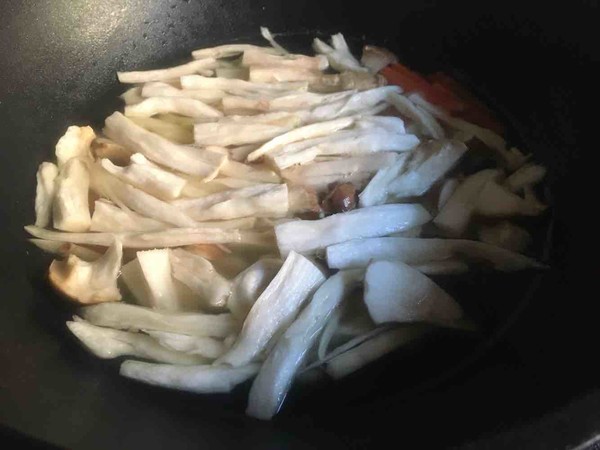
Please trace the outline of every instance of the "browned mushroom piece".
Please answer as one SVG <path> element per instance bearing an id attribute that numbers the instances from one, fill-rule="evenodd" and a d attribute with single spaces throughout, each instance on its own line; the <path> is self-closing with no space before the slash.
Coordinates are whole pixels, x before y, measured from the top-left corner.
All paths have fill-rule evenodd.
<path id="1" fill-rule="evenodd" d="M 322 203 L 323 210 L 327 213 L 331 214 L 350 211 L 356 208 L 357 204 L 357 191 L 355 186 L 351 183 L 343 183 L 337 184 L 338 183 L 331 185 L 329 191 Z"/>

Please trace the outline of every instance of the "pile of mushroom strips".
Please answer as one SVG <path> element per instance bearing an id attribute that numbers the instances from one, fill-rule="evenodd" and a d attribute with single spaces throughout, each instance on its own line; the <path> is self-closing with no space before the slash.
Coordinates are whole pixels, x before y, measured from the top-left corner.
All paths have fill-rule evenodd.
<path id="1" fill-rule="evenodd" d="M 193 51 L 193 62 L 161 70 L 118 73 L 119 81 L 133 86 L 122 95 L 126 108 L 109 116 L 100 136 L 89 127 L 70 126 L 56 146 L 56 163 L 43 162 L 37 171 L 36 223 L 26 228 L 36 246 L 59 257 L 50 264 L 49 280 L 58 291 L 85 306 L 66 326 L 92 352 L 103 359 L 124 356 L 152 361 L 125 360 L 120 374 L 146 383 L 201 393 L 226 392 L 252 377 L 247 414 L 268 420 L 277 413 L 295 377 L 317 370 L 339 379 L 437 326 L 459 328 L 466 325 L 460 305 L 430 279 L 429 275 L 467 273 L 471 264 L 483 263 L 501 272 L 544 267 L 523 253 L 530 239 L 529 233 L 506 218 L 538 215 L 545 209 L 533 189 L 546 172 L 491 131 L 446 114 L 415 93 L 406 96 L 400 86 L 388 86 L 377 72 L 395 58 L 389 52 L 367 47 L 361 63 L 354 57 L 341 34 L 332 36 L 331 45 L 315 38 L 316 57 L 289 53 L 265 29 L 261 29 L 270 46 L 234 44 Z M 466 175 L 459 164 L 475 140 L 494 155 L 498 166 Z"/>

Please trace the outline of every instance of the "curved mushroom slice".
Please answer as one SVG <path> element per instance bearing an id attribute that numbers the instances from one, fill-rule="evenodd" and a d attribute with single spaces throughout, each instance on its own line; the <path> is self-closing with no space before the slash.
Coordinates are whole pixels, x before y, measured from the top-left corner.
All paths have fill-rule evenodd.
<path id="1" fill-rule="evenodd" d="M 48 162 L 43 162 L 40 165 L 36 174 L 37 181 L 35 203 L 35 212 L 36 216 L 35 225 L 39 227 L 46 227 L 50 224 L 52 216 L 52 206 L 55 194 L 55 180 L 58 175 L 58 168 L 55 164 Z"/>
<path id="2" fill-rule="evenodd" d="M 326 57 L 319 55 L 314 57 L 298 54 L 276 55 L 265 52 L 263 49 L 249 48 L 243 52 L 242 61 L 242 65 L 254 67 L 283 67 L 298 70 L 318 71 L 325 70 L 329 65 Z M 282 81 L 293 81 L 291 80 L 279 80 Z"/>
<path id="3" fill-rule="evenodd" d="M 194 140 L 197 145 L 218 145 L 223 146 L 252 144 L 267 141 L 275 137 L 283 134 L 289 131 L 290 127 L 286 126 L 274 125 L 261 123 L 216 122 L 218 123 L 202 123 L 194 125 Z"/>
<path id="4" fill-rule="evenodd" d="M 170 268 L 174 278 L 178 280 L 185 285 L 200 299 L 204 306 L 221 309 L 225 307 L 230 293 L 231 286 L 231 282 L 219 274 L 208 260 L 197 254 L 181 249 L 170 249 L 170 256 L 171 264 Z"/>
<path id="5" fill-rule="evenodd" d="M 131 84 L 136 83 L 143 83 L 170 80 L 184 76 L 194 74 L 209 69 L 214 69 L 217 65 L 216 59 L 212 58 L 204 58 L 204 59 L 192 61 L 185 64 L 165 69 L 143 71 L 121 72 L 117 73 L 118 78 L 121 83 L 127 83 Z"/>
<path id="6" fill-rule="evenodd" d="M 92 262 L 84 261 L 73 254 L 69 255 L 66 260 L 61 261 L 55 260 L 51 263 L 49 270 L 49 279 L 51 284 L 60 292 L 71 299 L 80 303 L 87 304 L 105 302 L 112 302 L 121 300 L 121 295 L 117 285 L 117 280 L 122 260 L 122 243 L 117 239 L 113 239 L 113 243 L 100 258 Z"/>
<path id="7" fill-rule="evenodd" d="M 94 212 L 91 221 L 90 231 L 107 232 L 148 231 L 161 230 L 171 228 L 172 226 L 163 222 L 143 216 L 135 212 L 124 210 L 104 199 L 100 199 L 95 202 Z"/>
<path id="8" fill-rule="evenodd" d="M 40 239 L 86 245 L 110 246 L 116 236 L 121 239 L 125 248 L 144 249 L 176 247 L 199 244 L 225 244 L 238 243 L 252 245 L 272 245 L 273 237 L 272 232 L 264 232 L 224 228 L 220 228 L 218 223 L 207 222 L 205 226 L 201 223 L 197 223 L 195 228 L 175 228 L 150 232 L 101 233 L 95 232 L 85 233 L 60 232 L 36 227 L 31 225 L 24 227 L 29 234 Z M 211 229 L 207 226 L 216 226 Z"/>
<path id="9" fill-rule="evenodd" d="M 245 320 L 244 325 L 237 340 L 231 349 L 216 362 L 228 364 L 236 367 L 245 365 L 261 357 L 261 354 L 272 341 L 282 334 L 296 316 L 304 303 L 326 279 L 321 269 L 308 259 L 294 252 L 291 252 L 278 273 L 254 304 Z"/>
<path id="10" fill-rule="evenodd" d="M 343 118 L 326 122 L 322 122 L 313 124 L 298 128 L 276 137 L 263 145 L 248 155 L 248 161 L 254 161 L 268 153 L 279 149 L 288 144 L 303 140 L 327 135 L 351 126 L 354 122 L 354 118 Z"/>
<path id="11" fill-rule="evenodd" d="M 194 143 L 193 132 L 193 125 L 186 125 L 169 122 L 161 118 L 155 117 L 140 117 L 134 116 L 129 118 L 133 123 L 176 144 L 185 145 L 189 145 Z M 126 161 L 118 165 L 127 165 L 129 158 L 129 156 Z"/>
<path id="12" fill-rule="evenodd" d="M 147 330 L 146 332 L 155 339 L 163 346 L 174 351 L 181 352 L 192 355 L 199 355 L 206 358 L 215 359 L 225 353 L 229 347 L 224 341 L 208 337 L 204 337 L 192 336 L 181 334 L 158 331 Z"/>
<path id="13" fill-rule="evenodd" d="M 282 176 L 286 179 L 297 184 L 304 184 L 303 180 L 313 177 L 331 177 L 331 182 L 342 181 L 350 175 L 359 172 L 366 172 L 372 174 L 382 168 L 393 164 L 398 158 L 397 153 L 381 152 L 372 155 L 358 156 L 336 159 L 331 161 L 319 162 L 304 166 L 293 167 L 282 171 Z"/>
<path id="14" fill-rule="evenodd" d="M 191 55 L 196 59 L 211 58 L 222 58 L 231 56 L 242 53 L 248 50 L 255 50 L 267 54 L 279 55 L 282 52 L 274 48 L 259 46 L 248 44 L 229 44 L 209 48 L 194 50 Z"/>
<path id="15" fill-rule="evenodd" d="M 78 232 L 82 232 L 88 230 L 91 224 L 91 218 L 89 206 L 89 197 L 90 175 L 87 163 L 76 157 L 72 157 L 60 167 L 60 171 L 55 180 L 55 190 L 52 209 L 54 228 L 65 231 Z"/>
<path id="16" fill-rule="evenodd" d="M 493 169 L 487 169 L 476 173 L 468 177 L 459 184 L 437 215 L 433 222 L 438 228 L 448 235 L 456 237 L 462 235 L 466 229 L 477 206 L 477 203 L 482 190 L 490 180 L 497 179 L 500 175 L 500 171 Z"/>
<path id="17" fill-rule="evenodd" d="M 186 365 L 206 363 L 207 359 L 197 355 L 185 353 L 164 347 L 152 337 L 139 333 L 134 333 L 95 326 L 84 321 L 67 321 L 67 328 L 84 344 L 86 348 L 99 358 L 110 359 L 122 356 L 132 356 L 170 364 Z"/>
<path id="18" fill-rule="evenodd" d="M 305 359 L 307 352 L 316 340 L 333 311 L 356 285 L 363 280 L 363 271 L 342 271 L 331 277 L 320 286 L 308 304 L 280 338 L 259 371 L 250 391 L 247 410 L 248 415 L 265 420 L 272 418 L 280 408 L 294 378 L 299 368 Z"/>
<path id="19" fill-rule="evenodd" d="M 196 293 L 190 291 L 179 284 L 172 274 L 172 263 L 169 249 L 155 249 L 137 252 L 137 267 L 135 261 L 130 262 L 127 266 L 134 266 L 130 269 L 123 268 L 124 280 L 131 290 L 138 290 L 134 294 L 141 304 L 159 310 L 171 312 L 182 311 L 197 311 L 201 309 L 201 302 Z M 141 285 L 146 289 L 134 287 L 134 283 L 141 278 L 146 282 Z M 145 296 L 141 297 L 141 290 L 145 290 Z"/>
<path id="20" fill-rule="evenodd" d="M 205 77 L 197 75 L 181 76 L 181 84 L 184 89 L 216 89 L 229 92 L 237 90 L 256 92 L 279 93 L 284 93 L 290 91 L 306 91 L 308 86 L 307 82 L 292 82 L 270 83 L 258 83 L 236 79 Z"/>
<path id="21" fill-rule="evenodd" d="M 144 216 L 180 227 L 196 227 L 196 222 L 183 212 L 169 203 L 165 202 L 146 192 L 122 181 L 118 178 L 108 173 L 103 167 L 95 166 L 92 179 L 92 186 L 94 191 L 107 198 L 119 205 L 124 205 L 128 208 L 139 213 Z"/>
<path id="22" fill-rule="evenodd" d="M 496 270 L 507 272 L 528 269 L 538 269 L 547 267 L 533 259 L 498 247 L 477 241 L 454 239 L 431 239 L 392 237 L 384 237 L 351 241 L 327 247 L 327 258 L 328 266 L 333 269 L 364 268 L 373 260 L 395 260 L 416 266 L 436 261 L 442 261 L 456 259 L 463 259 L 488 263 Z"/>
<path id="23" fill-rule="evenodd" d="M 184 199 L 176 200 L 171 204 L 187 215 L 198 221 L 215 220 L 223 220 L 247 217 L 281 217 L 287 215 L 289 208 L 289 202 L 287 185 L 269 183 L 225 191 L 195 199 Z"/>
<path id="24" fill-rule="evenodd" d="M 320 79 L 323 74 L 319 71 L 291 67 L 281 66 L 251 66 L 249 72 L 249 81 L 252 82 L 264 83 L 289 82 L 306 81 L 310 83 L 314 82 Z"/>
<path id="25" fill-rule="evenodd" d="M 120 303 L 105 303 L 83 308 L 80 312 L 82 318 L 95 325 L 126 330 L 148 330 L 161 331 L 184 334 L 192 336 L 205 336 L 219 338 L 224 338 L 237 331 L 239 323 L 229 314 L 208 314 L 185 312 L 167 312 L 153 310 L 145 307 Z"/>
<path id="26" fill-rule="evenodd" d="M 398 86 L 382 86 L 355 93 L 347 98 L 315 107 L 310 113 L 306 120 L 308 122 L 317 122 L 355 115 L 362 115 L 381 104 L 387 104 L 389 101 L 389 95 L 402 92 Z"/>
<path id="27" fill-rule="evenodd" d="M 445 137 L 445 132 L 434 117 L 430 113 L 416 105 L 408 98 L 398 93 L 391 93 L 388 99 L 389 103 L 401 114 L 417 123 L 423 132 L 425 134 L 436 139 L 441 139 Z"/>
<path id="28" fill-rule="evenodd" d="M 275 232 L 279 249 L 282 255 L 286 255 L 291 251 L 299 252 L 305 254 L 312 254 L 331 245 L 355 239 L 383 236 L 422 225 L 431 219 L 430 215 L 420 204 L 396 204 L 363 208 L 344 213 L 334 215 L 318 220 L 296 220 L 280 224 L 275 227 Z"/>
<path id="29" fill-rule="evenodd" d="M 147 98 L 141 102 L 134 105 L 129 105 L 125 107 L 125 115 L 129 117 L 150 117 L 159 114 L 173 113 L 197 119 L 202 118 L 215 118 L 222 117 L 223 113 L 199 100 L 190 98 L 178 97 L 167 97 L 153 97 Z"/>
<path id="30" fill-rule="evenodd" d="M 57 241 L 52 241 L 40 239 L 28 239 L 31 243 L 43 251 L 55 255 L 65 258 L 72 254 L 85 261 L 94 261 L 100 258 L 103 255 L 87 247 L 85 247 L 74 244 Z"/>
<path id="31" fill-rule="evenodd" d="M 206 365 L 194 366 L 180 366 L 161 364 L 154 364 L 128 360 L 121 364 L 120 375 L 153 385 L 197 393 L 228 393 L 237 385 L 253 377 L 259 370 L 260 364 L 251 364 L 240 367 Z"/>
<path id="32" fill-rule="evenodd" d="M 418 271 L 399 261 L 373 261 L 367 268 L 365 275 L 365 287 L 364 300 L 370 315 L 376 324 L 395 322 L 406 323 L 423 322 L 450 327 L 454 327 L 463 315 L 462 309 L 454 299 L 427 277 Z"/>
<path id="33" fill-rule="evenodd" d="M 450 170 L 455 166 L 468 149 L 462 142 L 454 141 L 439 140 L 430 142 L 417 148 L 410 156 L 401 173 L 392 180 L 385 188 L 386 194 L 384 200 L 399 199 L 423 195 Z"/>
<path id="34" fill-rule="evenodd" d="M 210 179 L 215 177 L 226 159 L 226 155 L 215 152 L 193 148 L 175 144 L 164 138 L 148 131 L 136 124 L 119 112 L 115 112 L 105 120 L 105 131 L 108 137 L 128 148 L 133 152 L 141 153 L 148 159 L 164 166 L 186 174 Z"/>
<path id="35" fill-rule="evenodd" d="M 101 165 L 105 170 L 123 181 L 144 191 L 162 200 L 172 200 L 180 196 L 187 181 L 186 179 L 165 170 L 147 160 L 143 155 L 136 153 L 130 157 L 130 164 L 126 167 L 120 167 L 115 165 L 107 159 L 101 160 Z"/>
<path id="36" fill-rule="evenodd" d="M 194 99 L 198 100 L 206 104 L 211 104 L 218 103 L 225 95 L 224 91 L 213 89 L 186 89 L 188 90 L 179 89 L 167 83 L 158 82 L 144 84 L 141 90 L 141 96 L 145 98 L 156 97 L 178 97 Z"/>
<path id="37" fill-rule="evenodd" d="M 273 258 L 265 258 L 258 261 L 238 275 L 232 282 L 231 287 L 231 293 L 227 301 L 227 307 L 235 317 L 242 321 L 246 318 L 253 305 L 273 279 L 282 266 L 282 260 Z"/>

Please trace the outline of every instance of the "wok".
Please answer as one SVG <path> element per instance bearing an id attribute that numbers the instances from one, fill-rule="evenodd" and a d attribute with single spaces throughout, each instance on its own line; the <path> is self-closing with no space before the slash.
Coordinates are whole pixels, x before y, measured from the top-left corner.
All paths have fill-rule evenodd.
<path id="1" fill-rule="evenodd" d="M 507 0 L 502 2 L 408 0 L 392 5 L 383 2 L 263 1 L 56 0 L 49 2 L 6 0 L 0 3 L 0 163 L 2 242 L 0 321 L 0 420 L 5 440 L 74 448 L 338 448 L 376 448 L 387 443 L 415 448 L 567 448 L 583 443 L 600 431 L 599 367 L 596 360 L 598 296 L 594 276 L 598 277 L 596 216 L 597 146 L 591 139 L 592 121 L 598 59 L 597 2 L 576 0 L 544 3 Z M 32 222 L 36 166 L 52 155 L 54 143 L 70 123 L 100 125 L 105 116 L 120 106 L 115 97 L 122 91 L 115 78 L 117 69 L 154 67 L 184 60 L 192 49 L 239 39 L 259 42 L 259 24 L 287 34 L 281 41 L 295 50 L 306 50 L 312 34 L 342 31 L 358 46 L 363 41 L 389 46 L 408 64 L 424 71 L 445 70 L 463 80 L 500 112 L 514 141 L 548 166 L 550 245 L 539 245 L 552 269 L 537 275 L 530 273 L 513 276 L 474 276 L 463 288 L 463 296 L 485 325 L 478 337 L 443 334 L 417 348 L 404 350 L 341 382 L 332 385 L 294 389 L 281 415 L 270 424 L 244 417 L 246 386 L 229 396 L 196 396 L 144 386 L 118 377 L 116 364 L 94 359 L 70 338 L 63 323 L 73 312 L 47 288 L 43 275 L 49 259 L 27 245 L 22 226 Z"/>

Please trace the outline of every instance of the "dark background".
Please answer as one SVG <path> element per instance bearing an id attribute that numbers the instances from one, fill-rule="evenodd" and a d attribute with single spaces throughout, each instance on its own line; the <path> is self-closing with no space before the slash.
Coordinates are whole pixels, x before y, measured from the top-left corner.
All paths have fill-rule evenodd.
<path id="1" fill-rule="evenodd" d="M 387 442 L 414 448 L 569 448 L 587 440 L 600 429 L 600 400 L 597 357 L 599 296 L 596 287 L 600 271 L 597 236 L 598 174 L 598 10 L 596 1 L 563 1 L 547 3 L 508 0 L 501 2 L 406 0 L 390 6 L 383 2 L 299 1 L 82 1 L 54 0 L 49 2 L 0 0 L 0 220 L 2 224 L 0 272 L 0 418 L 3 440 L 31 443 L 23 434 L 69 448 L 187 448 L 334 448 L 339 447 L 372 448 Z M 446 70 L 468 83 L 510 123 L 513 140 L 551 168 L 548 180 L 553 244 L 546 256 L 553 269 L 540 275 L 524 274 L 515 277 L 479 276 L 462 288 L 468 305 L 483 320 L 485 330 L 480 337 L 440 334 L 416 349 L 407 349 L 334 386 L 295 389 L 283 414 L 270 424 L 243 417 L 247 386 L 230 396 L 196 396 L 150 388 L 119 378 L 118 363 L 95 360 L 68 337 L 63 322 L 73 311 L 48 291 L 42 276 L 48 260 L 26 244 L 22 225 L 32 222 L 36 166 L 52 156 L 54 144 L 69 124 L 99 123 L 118 106 L 115 70 L 146 68 L 182 61 L 193 48 L 228 42 L 235 38 L 259 41 L 258 26 L 267 25 L 275 32 L 296 33 L 282 42 L 301 50 L 315 32 L 340 31 L 359 40 L 386 45 L 397 51 L 403 62 L 423 71 Z"/>

